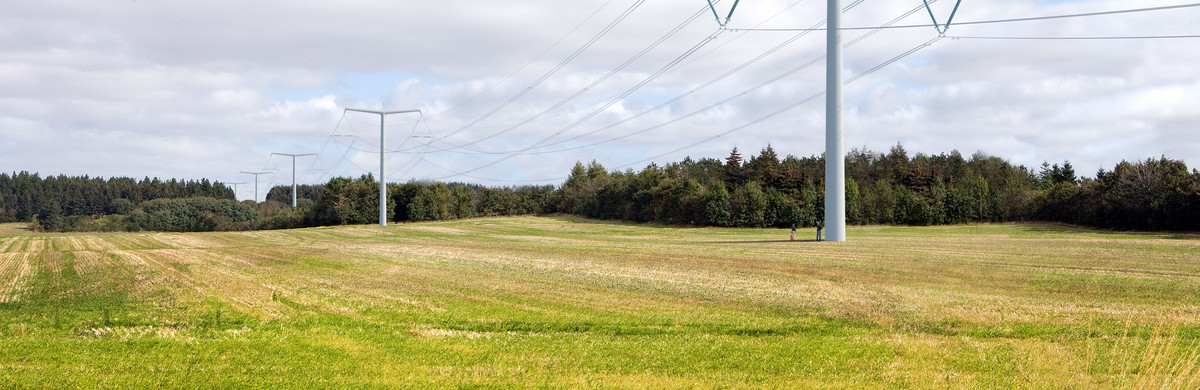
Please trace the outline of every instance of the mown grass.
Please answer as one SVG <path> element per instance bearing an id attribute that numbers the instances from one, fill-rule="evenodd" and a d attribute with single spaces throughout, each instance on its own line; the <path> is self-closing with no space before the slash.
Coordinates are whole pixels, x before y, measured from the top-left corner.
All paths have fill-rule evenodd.
<path id="1" fill-rule="evenodd" d="M 779 388 L 878 387 L 901 388 L 1197 388 L 1200 382 L 1200 242 L 1191 236 L 1101 232 L 1056 225 L 1007 224 L 937 227 L 851 227 L 848 243 L 788 241 L 786 230 L 683 228 L 623 224 L 567 218 L 524 217 L 413 224 L 207 234 L 35 234 L 10 225 L 0 227 L 0 388 L 159 387 L 345 388 L 350 387 L 447 388 L 543 387 L 554 388 Z"/>

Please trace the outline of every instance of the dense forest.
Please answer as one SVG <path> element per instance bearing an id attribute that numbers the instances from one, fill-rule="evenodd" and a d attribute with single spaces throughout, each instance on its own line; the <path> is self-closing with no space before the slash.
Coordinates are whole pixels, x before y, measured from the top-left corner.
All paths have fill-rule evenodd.
<path id="1" fill-rule="evenodd" d="M 1162 157 L 1135 162 L 1121 162 L 1112 171 L 1099 170 L 1094 177 L 1079 177 L 1069 162 L 1042 165 L 1035 171 L 980 152 L 966 158 L 957 152 L 911 155 L 899 144 L 884 154 L 855 149 L 846 156 L 847 223 L 925 225 L 1017 221 L 1051 221 L 1122 230 L 1200 230 L 1200 172 L 1189 170 L 1183 162 Z M 781 157 L 769 146 L 746 158 L 736 147 L 725 159 L 704 158 L 611 173 L 597 162 L 575 164 L 562 186 L 487 187 L 461 183 L 417 182 L 388 184 L 388 213 L 390 221 L 423 221 L 509 215 L 564 213 L 594 218 L 693 226 L 764 227 L 812 226 L 824 217 L 824 157 Z M 235 201 L 233 192 L 219 183 L 148 180 L 47 177 L 24 173 L 0 176 L 0 221 L 28 221 L 47 231 L 96 230 L 140 230 L 193 231 L 270 229 L 347 224 L 364 224 L 378 222 L 378 183 L 370 174 L 355 178 L 334 178 L 325 184 L 298 186 L 298 208 L 291 209 L 291 186 L 272 187 L 265 202 Z"/>
<path id="2" fill-rule="evenodd" d="M 32 222 L 42 229 L 50 231 L 89 230 L 157 230 L 153 224 L 142 226 L 110 226 L 102 227 L 97 224 L 97 217 L 112 215 L 130 215 L 150 209 L 152 212 L 167 199 L 204 199 L 196 202 L 209 202 L 222 200 L 236 204 L 234 192 L 223 184 L 206 180 L 195 181 L 163 180 L 146 178 L 139 180 L 124 177 L 105 179 L 87 177 L 50 176 L 43 178 L 35 173 L 21 172 L 12 174 L 0 173 L 0 222 Z M 141 214 L 140 221 L 148 221 Z M 103 222 L 113 222 L 111 218 Z"/>
<path id="3" fill-rule="evenodd" d="M 846 156 L 846 217 L 849 224 L 893 224 L 924 225 L 1035 220 L 1061 222 L 1114 229 L 1155 230 L 1200 230 L 1200 173 L 1189 171 L 1183 162 L 1164 158 L 1119 163 L 1112 171 L 1099 170 L 1094 178 L 1079 178 L 1070 163 L 1042 165 L 1037 172 L 979 152 L 966 159 L 958 153 L 910 156 L 899 144 L 885 154 L 854 150 Z M 694 161 L 690 159 L 660 167 L 652 165 L 640 171 L 608 172 L 598 163 L 576 164 L 562 189 L 559 211 L 596 218 L 675 224 L 760 227 L 813 226 L 824 217 L 824 157 L 786 157 L 781 160 L 771 146 L 745 159 L 736 148 L 723 161 L 709 158 Z"/>

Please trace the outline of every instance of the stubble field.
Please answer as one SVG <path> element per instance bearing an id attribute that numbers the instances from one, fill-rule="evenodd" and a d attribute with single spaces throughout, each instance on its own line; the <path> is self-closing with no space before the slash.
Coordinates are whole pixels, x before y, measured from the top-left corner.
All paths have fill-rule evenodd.
<path id="1" fill-rule="evenodd" d="M 39 234 L 11 225 L 0 225 L 0 388 L 250 387 L 254 388 L 445 387 L 656 388 L 1200 388 L 1200 236 L 1095 232 L 1054 225 L 1008 224 L 939 227 L 850 227 L 848 243 L 813 242 L 808 230 L 792 243 L 786 230 L 683 228 L 607 223 L 563 217 L 517 217 L 414 224 L 227 233 Z"/>

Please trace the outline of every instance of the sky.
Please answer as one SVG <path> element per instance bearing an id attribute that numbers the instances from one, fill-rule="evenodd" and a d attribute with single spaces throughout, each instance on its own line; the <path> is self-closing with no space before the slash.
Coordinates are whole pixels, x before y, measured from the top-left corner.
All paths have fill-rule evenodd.
<path id="1" fill-rule="evenodd" d="M 386 115 L 384 124 L 385 176 L 389 181 L 436 180 L 499 186 L 562 184 L 573 163 L 596 161 L 610 170 L 639 169 L 690 158 L 725 158 L 735 146 L 747 157 L 770 145 L 781 155 L 820 156 L 825 150 L 825 31 L 796 31 L 823 26 L 828 2 L 813 0 L 740 1 L 728 22 L 731 0 L 716 2 L 720 22 L 702 0 L 532 0 L 517 2 L 440 1 L 400 2 L 262 0 L 256 2 L 148 0 L 112 1 L 0 0 L 0 171 L 111 177 L 202 179 L 236 184 L 239 199 L 253 198 L 257 171 L 260 200 L 271 185 L 324 183 L 331 177 L 380 174 L 380 115 L 346 112 L 345 108 L 421 112 Z M 842 0 L 845 27 L 918 26 L 880 30 L 844 30 L 845 148 L 885 152 L 899 143 L 911 154 L 984 153 L 1038 170 L 1041 164 L 1070 161 L 1082 177 L 1120 163 L 1164 156 L 1200 166 L 1200 38 L 1151 38 L 1200 34 L 1200 7 L 1002 23 L 980 22 L 1194 4 L 1184 1 L 965 0 L 942 35 L 932 24 L 930 14 L 944 25 L 956 4 L 951 0 L 934 1 L 927 12 L 922 1 Z M 1018 38 L 1142 37 L 1138 39 L 984 39 Z M 295 159 L 271 153 L 316 154 Z"/>

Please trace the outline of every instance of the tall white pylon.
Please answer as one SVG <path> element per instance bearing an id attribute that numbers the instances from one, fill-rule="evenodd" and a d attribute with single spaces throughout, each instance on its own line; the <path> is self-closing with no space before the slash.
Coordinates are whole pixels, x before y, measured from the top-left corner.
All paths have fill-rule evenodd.
<path id="1" fill-rule="evenodd" d="M 826 141 L 825 164 L 825 238 L 830 241 L 846 241 L 845 206 L 845 171 L 843 121 L 842 67 L 843 63 L 841 34 L 840 29 L 842 12 L 839 0 L 828 0 L 827 33 L 827 82 L 826 105 Z"/>
<path id="2" fill-rule="evenodd" d="M 237 199 L 238 191 L 238 186 L 244 184 L 250 184 L 247 182 L 232 182 L 230 183 L 223 183 L 228 185 L 232 185 L 233 189 L 235 193 L 235 200 Z"/>
<path id="3" fill-rule="evenodd" d="M 297 206 L 297 195 L 296 172 L 296 166 L 295 162 L 297 157 L 311 156 L 315 156 L 317 154 L 311 153 L 298 154 L 276 153 L 272 153 L 272 155 L 279 155 L 292 157 L 292 183 L 292 209 L 295 209 Z"/>
<path id="4" fill-rule="evenodd" d="M 259 195 L 258 188 L 258 176 L 265 174 L 272 173 L 271 171 L 255 172 L 242 171 L 239 173 L 254 175 L 255 177 L 255 193 L 254 200 L 256 203 L 259 202 L 258 193 Z"/>
<path id="5" fill-rule="evenodd" d="M 385 135 L 384 126 L 385 116 L 392 114 L 415 113 L 420 113 L 420 110 L 381 111 L 377 110 L 373 110 L 346 108 L 345 111 L 352 111 L 366 113 L 376 114 L 380 116 L 380 170 L 378 179 L 380 183 L 379 204 L 379 226 L 387 226 L 386 206 L 387 202 L 386 180 L 384 172 L 385 164 Z"/>

